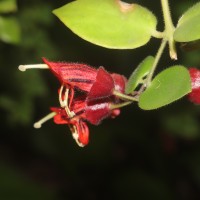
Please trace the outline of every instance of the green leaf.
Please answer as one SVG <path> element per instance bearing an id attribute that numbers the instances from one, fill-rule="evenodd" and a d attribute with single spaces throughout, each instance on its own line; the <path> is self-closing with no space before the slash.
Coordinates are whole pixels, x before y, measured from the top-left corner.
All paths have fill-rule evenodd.
<path id="1" fill-rule="evenodd" d="M 17 18 L 11 17 L 0 17 L 0 39 L 5 42 L 10 43 L 16 44 L 17 43 L 20 41 L 20 30 L 18 22 L 16 19 Z"/>
<path id="2" fill-rule="evenodd" d="M 118 49 L 130 49 L 139 47 L 147 43 L 150 39 L 156 28 L 157 21 L 154 15 L 147 9 L 137 4 L 130 4 L 117 0 L 77 0 L 66 5 L 53 11 L 54 14 L 69 28 L 76 34 L 82 38 L 90 42 L 104 47 Z"/>
<path id="3" fill-rule="evenodd" d="M 190 76 L 188 71 L 185 67 L 177 65 L 169 68 L 163 71 L 155 77 L 151 84 L 141 95 L 139 99 L 139 107 L 145 110 L 149 110 L 156 109 L 171 103 L 179 99 L 190 92 L 191 90 L 191 85 Z"/>
<path id="4" fill-rule="evenodd" d="M 17 10 L 17 7 L 16 0 L 0 0 L 0 13 L 4 13 L 13 12 Z"/>
<path id="5" fill-rule="evenodd" d="M 181 17 L 179 21 L 176 29 L 174 33 L 174 40 L 178 42 L 188 42 L 200 39 L 200 21 L 199 23 L 200 17 L 200 2 L 199 2 L 196 4 L 184 13 L 182 17 Z"/>
<path id="6" fill-rule="evenodd" d="M 138 84 L 142 83 L 143 79 L 149 72 L 150 71 L 154 61 L 154 57 L 150 56 L 149 56 L 145 58 L 138 66 L 131 75 L 126 85 L 125 91 L 127 95 L 128 94 L 129 94 L 133 92 L 134 90 L 138 85 Z"/>

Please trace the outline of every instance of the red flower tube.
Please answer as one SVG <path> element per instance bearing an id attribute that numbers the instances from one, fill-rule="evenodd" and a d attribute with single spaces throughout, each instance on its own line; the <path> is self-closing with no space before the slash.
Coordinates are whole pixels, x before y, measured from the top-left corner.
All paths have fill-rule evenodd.
<path id="1" fill-rule="evenodd" d="M 44 63 L 46 63 L 55 76 L 58 78 L 61 83 L 61 84 L 68 85 L 87 92 L 89 91 L 92 85 L 96 79 L 97 71 L 96 69 L 89 66 L 89 65 L 77 63 L 73 63 L 57 62 L 51 62 L 44 58 L 43 59 Z"/>

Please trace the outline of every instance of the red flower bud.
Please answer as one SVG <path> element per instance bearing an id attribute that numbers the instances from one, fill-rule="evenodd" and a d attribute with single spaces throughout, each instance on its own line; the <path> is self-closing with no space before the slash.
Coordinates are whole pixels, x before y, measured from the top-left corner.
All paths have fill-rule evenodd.
<path id="1" fill-rule="evenodd" d="M 189 71 L 191 79 L 192 90 L 193 91 L 189 93 L 188 96 L 189 100 L 194 103 L 196 104 L 200 104 L 200 70 L 199 70 L 195 68 L 190 68 Z"/>

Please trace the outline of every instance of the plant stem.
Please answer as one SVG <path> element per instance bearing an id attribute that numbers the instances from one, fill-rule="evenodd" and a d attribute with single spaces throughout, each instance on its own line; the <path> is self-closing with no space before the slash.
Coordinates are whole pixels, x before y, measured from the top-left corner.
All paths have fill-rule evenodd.
<path id="1" fill-rule="evenodd" d="M 168 0 L 161 0 L 162 9 L 163 13 L 165 27 L 163 33 L 161 32 L 155 32 L 155 35 L 158 35 L 158 37 L 163 36 L 163 39 L 155 57 L 155 59 L 152 67 L 150 73 L 149 73 L 145 82 L 146 82 L 146 87 L 148 87 L 149 86 L 156 68 L 162 54 L 167 43 L 167 42 L 169 43 L 170 57 L 173 59 L 177 59 L 177 55 L 173 38 L 174 29 L 175 29 L 172 21 L 170 12 Z"/>
<path id="2" fill-rule="evenodd" d="M 111 104 L 110 109 L 115 109 L 119 108 L 124 107 L 134 102 L 132 101 L 128 101 L 126 102 L 125 102 L 117 104 Z"/>
<path id="3" fill-rule="evenodd" d="M 114 90 L 113 94 L 118 97 L 124 100 L 133 101 L 138 101 L 138 98 L 133 97 L 122 93 L 115 90 Z"/>
<path id="4" fill-rule="evenodd" d="M 147 77 L 146 81 L 145 81 L 146 83 L 147 88 L 149 86 L 151 81 L 156 68 L 162 54 L 167 43 L 167 40 L 165 39 L 163 39 L 156 55 L 155 58 L 153 65 L 150 72 Z"/>
<path id="5" fill-rule="evenodd" d="M 169 27 L 173 27 L 173 25 L 170 12 L 168 0 L 161 0 L 162 10 L 163 10 L 163 14 L 165 25 L 165 26 Z"/>
<path id="6" fill-rule="evenodd" d="M 160 39 L 164 38 L 165 33 L 164 32 L 160 32 L 156 30 L 152 33 L 153 38 L 154 37 Z"/>
<path id="7" fill-rule="evenodd" d="M 169 45 L 170 57 L 175 60 L 177 59 L 177 55 L 176 51 L 175 44 L 173 37 L 174 30 L 175 30 L 172 20 L 170 12 L 168 0 L 161 0 L 161 2 L 163 14 L 165 26 L 165 32 L 164 30 L 165 34 L 164 35 L 166 40 L 168 40 Z"/>

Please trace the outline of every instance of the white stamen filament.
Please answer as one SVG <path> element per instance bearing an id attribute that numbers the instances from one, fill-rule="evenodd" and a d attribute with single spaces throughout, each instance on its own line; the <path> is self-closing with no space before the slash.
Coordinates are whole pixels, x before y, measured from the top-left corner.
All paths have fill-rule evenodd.
<path id="1" fill-rule="evenodd" d="M 69 118 L 71 118 L 75 116 L 75 113 L 72 111 L 70 111 L 68 103 L 69 97 L 69 92 L 70 90 L 63 85 L 62 85 L 59 92 L 59 98 L 60 106 L 65 109 L 66 112 Z M 80 147 L 84 147 L 84 145 L 78 141 L 79 137 L 77 129 L 75 125 L 71 124 L 69 124 L 70 129 L 72 133 L 72 136 L 73 138 Z M 64 97 L 64 101 L 63 98 L 63 92 L 64 88 L 65 87 Z"/>
<path id="2" fill-rule="evenodd" d="M 59 98 L 60 106 L 63 108 L 67 106 L 67 102 L 65 98 L 63 101 L 62 96 L 64 85 L 62 85 L 59 92 Z"/>
<path id="3" fill-rule="evenodd" d="M 28 69 L 49 69 L 49 68 L 47 64 L 34 64 L 30 65 L 20 65 L 18 68 L 19 70 L 23 72 L 27 70 Z"/>
<path id="4" fill-rule="evenodd" d="M 38 121 L 36 123 L 35 122 L 33 126 L 35 127 L 33 128 L 41 128 L 42 124 L 44 123 L 55 116 L 56 114 L 56 112 L 52 112 L 50 113 L 43 118 Z"/>
<path id="5" fill-rule="evenodd" d="M 66 89 L 65 96 L 64 96 L 66 104 L 65 110 L 70 118 L 71 118 L 75 116 L 75 114 L 72 110 L 71 112 L 68 105 L 68 99 L 69 89 Z"/>
<path id="6" fill-rule="evenodd" d="M 84 147 L 84 145 L 83 144 L 79 142 L 78 138 L 79 138 L 77 131 L 77 129 L 75 125 L 71 126 L 73 127 L 70 127 L 70 129 L 72 133 L 72 135 L 74 139 L 78 145 L 80 147 Z"/>
<path id="7" fill-rule="evenodd" d="M 60 89 L 59 95 L 59 99 L 60 105 L 62 108 L 65 108 L 65 110 L 69 118 L 71 118 L 75 116 L 75 114 L 72 110 L 71 112 L 68 105 L 69 89 L 67 87 L 64 95 L 64 99 L 63 101 L 62 96 L 64 85 L 62 85 Z"/>

